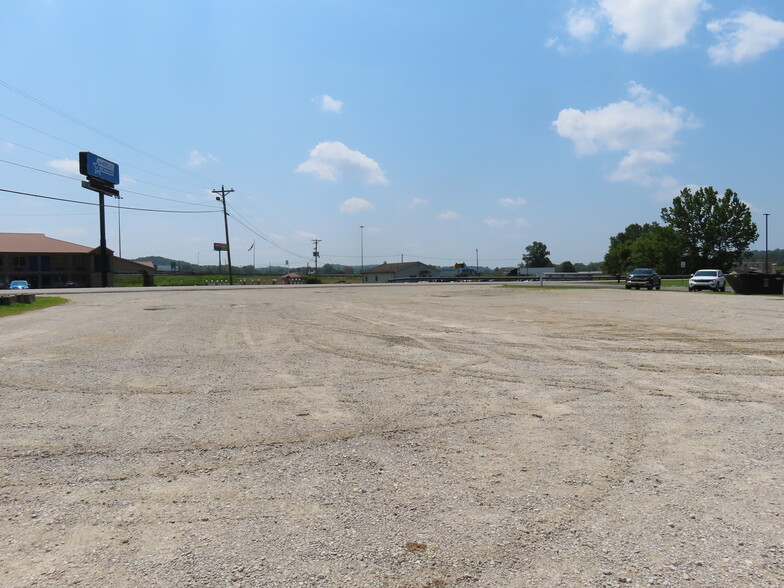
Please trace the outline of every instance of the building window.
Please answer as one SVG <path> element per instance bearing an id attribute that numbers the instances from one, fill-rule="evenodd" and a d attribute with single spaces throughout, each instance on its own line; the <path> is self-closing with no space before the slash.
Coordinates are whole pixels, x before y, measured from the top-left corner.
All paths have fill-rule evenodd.
<path id="1" fill-rule="evenodd" d="M 12 259 L 12 266 L 14 270 L 25 270 L 26 268 L 27 261 L 25 256 L 13 256 Z"/>

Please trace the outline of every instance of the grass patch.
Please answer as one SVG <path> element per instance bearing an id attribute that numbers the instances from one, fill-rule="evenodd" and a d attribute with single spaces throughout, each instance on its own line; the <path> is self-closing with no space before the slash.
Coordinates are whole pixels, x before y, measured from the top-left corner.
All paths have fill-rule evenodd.
<path id="1" fill-rule="evenodd" d="M 36 300 L 30 303 L 19 303 L 15 302 L 8 306 L 0 306 L 0 318 L 6 316 L 24 313 L 24 312 L 31 311 L 67 303 L 69 299 L 55 296 L 43 296 L 45 297 L 36 296 Z"/>

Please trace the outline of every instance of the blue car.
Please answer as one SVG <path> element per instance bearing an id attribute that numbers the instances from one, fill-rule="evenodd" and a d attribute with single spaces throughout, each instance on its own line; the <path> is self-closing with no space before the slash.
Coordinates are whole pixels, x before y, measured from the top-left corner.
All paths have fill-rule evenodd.
<path id="1" fill-rule="evenodd" d="M 25 289 L 29 289 L 29 285 L 28 281 L 24 280 L 13 280 L 9 285 L 9 289 L 18 289 L 20 290 Z"/>

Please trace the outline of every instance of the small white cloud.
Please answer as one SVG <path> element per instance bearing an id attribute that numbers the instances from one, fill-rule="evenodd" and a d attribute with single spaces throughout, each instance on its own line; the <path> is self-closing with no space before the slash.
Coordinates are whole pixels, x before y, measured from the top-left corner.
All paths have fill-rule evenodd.
<path id="1" fill-rule="evenodd" d="M 329 112 L 340 113 L 344 104 L 343 101 L 335 99 L 325 94 L 320 97 L 319 100 L 320 107 L 322 111 Z"/>
<path id="2" fill-rule="evenodd" d="M 79 161 L 75 160 L 55 160 L 48 162 L 49 166 L 62 172 L 69 173 L 75 175 L 80 175 Z"/>
<path id="3" fill-rule="evenodd" d="M 683 108 L 670 106 L 668 101 L 662 96 L 652 96 L 650 92 L 640 85 L 632 82 L 629 86 L 629 92 L 634 101 L 623 100 L 603 107 L 585 111 L 574 109 L 565 109 L 560 112 L 557 119 L 552 124 L 560 136 L 573 140 L 577 154 L 587 154 L 596 152 L 602 149 L 616 150 L 643 149 L 648 150 L 665 148 L 673 142 L 675 134 L 683 128 L 694 124 Z"/>
<path id="4" fill-rule="evenodd" d="M 9 152 L 13 150 L 15 146 L 13 143 L 6 141 L 1 141 L 0 146 L 2 146 L 2 150 L 5 152 Z"/>
<path id="5" fill-rule="evenodd" d="M 309 240 L 316 239 L 317 235 L 312 233 L 300 230 L 294 232 L 295 237 L 300 238 L 298 239 Z"/>
<path id="6" fill-rule="evenodd" d="M 429 203 L 429 201 L 425 199 L 415 198 L 413 198 L 407 203 L 406 207 L 412 209 L 425 205 Z"/>
<path id="7" fill-rule="evenodd" d="M 673 159 L 671 155 L 662 151 L 648 151 L 631 149 L 621 162 L 618 167 L 610 176 L 611 180 L 616 181 L 633 181 L 642 185 L 650 185 L 654 178 L 649 174 L 654 167 L 671 163 Z"/>
<path id="8" fill-rule="evenodd" d="M 358 151 L 352 150 L 342 143 L 337 141 L 330 141 L 317 144 L 309 153 L 310 158 L 298 166 L 295 171 L 301 173 L 311 173 L 324 180 L 335 181 L 344 174 L 360 178 L 371 184 L 387 184 L 388 182 L 382 170 L 377 162 Z"/>
<path id="9" fill-rule="evenodd" d="M 774 20 L 766 16 L 752 12 L 744 12 L 736 17 L 709 22 L 707 27 L 717 38 L 717 44 L 709 48 L 708 52 L 714 64 L 740 63 L 753 60 L 761 55 L 778 47 L 784 39 L 784 22 Z"/>
<path id="10" fill-rule="evenodd" d="M 528 204 L 526 200 L 522 198 L 518 198 L 514 199 L 510 198 L 503 198 L 499 200 L 499 204 L 504 207 L 509 208 L 521 206 Z"/>
<path id="11" fill-rule="evenodd" d="M 374 209 L 374 206 L 369 201 L 359 198 L 349 198 L 340 205 L 340 211 L 347 214 L 352 214 L 364 211 L 369 211 Z"/>
<path id="12" fill-rule="evenodd" d="M 561 111 L 553 126 L 560 136 L 571 139 L 574 143 L 576 152 L 580 155 L 595 153 L 601 151 L 623 151 L 627 153 L 609 178 L 615 181 L 633 181 L 642 185 L 651 185 L 657 181 L 652 172 L 656 167 L 671 163 L 673 159 L 670 150 L 675 142 L 677 133 L 686 128 L 697 126 L 697 122 L 681 107 L 673 107 L 665 97 L 655 95 L 639 84 L 633 82 L 627 87 L 631 100 L 625 100 L 591 110 L 566 109 Z"/>
<path id="13" fill-rule="evenodd" d="M 437 218 L 443 220 L 454 220 L 458 218 L 459 218 L 459 216 L 456 212 L 452 211 L 447 211 L 437 215 Z"/>
<path id="14" fill-rule="evenodd" d="M 508 221 L 499 219 L 492 218 L 484 219 L 484 223 L 488 226 L 498 228 L 506 226 L 508 223 Z"/>
<path id="15" fill-rule="evenodd" d="M 583 8 L 573 8 L 567 14 L 567 30 L 571 36 L 579 40 L 587 40 L 595 36 L 598 30 L 598 25 L 595 13 Z"/>
<path id="16" fill-rule="evenodd" d="M 209 161 L 213 162 L 218 161 L 214 156 L 210 154 L 204 155 L 200 154 L 200 151 L 194 150 L 190 152 L 188 161 L 186 164 L 187 167 L 198 167 Z"/>
<path id="17" fill-rule="evenodd" d="M 599 0 L 599 6 L 615 34 L 624 37 L 623 46 L 627 51 L 660 50 L 672 48 L 685 44 L 687 35 L 697 22 L 701 11 L 707 10 L 711 6 L 704 0 Z"/>

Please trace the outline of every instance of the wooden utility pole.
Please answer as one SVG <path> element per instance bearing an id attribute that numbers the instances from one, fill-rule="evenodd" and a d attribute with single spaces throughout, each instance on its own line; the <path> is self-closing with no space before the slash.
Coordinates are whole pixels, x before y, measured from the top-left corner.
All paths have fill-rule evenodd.
<path id="1" fill-rule="evenodd" d="M 221 201 L 223 206 L 225 230 L 227 253 L 229 281 L 229 285 L 233 285 L 233 279 L 231 258 L 228 223 L 228 217 L 225 198 L 226 194 L 234 192 L 233 188 L 226 190 L 223 185 L 222 185 L 220 190 L 212 190 L 213 193 L 221 195 L 216 197 L 216 200 Z"/>

